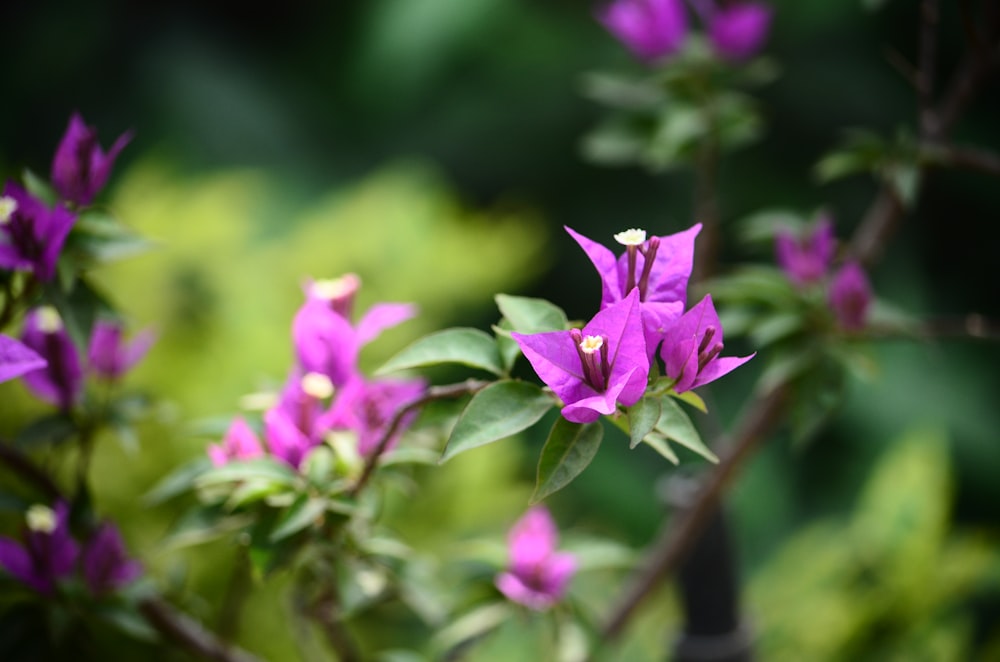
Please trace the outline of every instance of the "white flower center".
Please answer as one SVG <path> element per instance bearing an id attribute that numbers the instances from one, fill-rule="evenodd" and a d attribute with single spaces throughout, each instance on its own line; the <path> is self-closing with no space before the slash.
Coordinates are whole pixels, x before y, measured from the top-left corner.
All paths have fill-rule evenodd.
<path id="1" fill-rule="evenodd" d="M 643 244 L 646 240 L 647 235 L 645 231 L 637 228 L 632 228 L 614 235 L 614 239 L 619 243 L 626 246 L 637 246 Z"/>
<path id="2" fill-rule="evenodd" d="M 334 387 L 330 379 L 325 375 L 314 372 L 309 372 L 301 379 L 301 385 L 303 392 L 312 397 L 320 400 L 328 398 L 332 396 L 334 392 Z"/>
<path id="3" fill-rule="evenodd" d="M 18 205 L 14 198 L 7 196 L 0 196 L 0 225 L 4 224 L 9 222 L 12 216 L 17 209 Z"/>
<path id="4" fill-rule="evenodd" d="M 40 504 L 35 504 L 28 508 L 26 515 L 26 519 L 28 527 L 32 531 L 50 534 L 55 530 L 57 524 L 56 513 L 50 508 Z"/>
<path id="5" fill-rule="evenodd" d="M 354 274 L 347 274 L 339 278 L 320 280 L 314 282 L 312 286 L 312 293 L 319 298 L 324 300 L 331 301 L 348 296 L 357 291 L 360 286 L 360 278 Z"/>
<path id="6" fill-rule="evenodd" d="M 589 336 L 584 336 L 579 345 L 580 349 L 586 354 L 592 354 L 599 351 L 603 345 L 603 338 L 600 336 Z"/>
<path id="7" fill-rule="evenodd" d="M 58 332 L 64 327 L 60 316 L 57 310 L 51 306 L 43 306 L 37 310 L 37 323 L 38 327 L 43 333 L 50 334 Z"/>

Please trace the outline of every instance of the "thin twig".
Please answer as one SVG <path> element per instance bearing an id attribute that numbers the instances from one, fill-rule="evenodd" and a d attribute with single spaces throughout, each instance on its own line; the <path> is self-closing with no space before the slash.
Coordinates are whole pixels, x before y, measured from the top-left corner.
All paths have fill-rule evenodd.
<path id="1" fill-rule="evenodd" d="M 937 144 L 925 147 L 924 151 L 928 155 L 931 165 L 941 165 L 966 169 L 1000 177 L 1000 154 L 995 153 L 988 150 L 976 147 Z"/>
<path id="2" fill-rule="evenodd" d="M 221 640 L 195 620 L 173 608 L 170 604 L 158 598 L 146 598 L 139 603 L 139 609 L 148 622 L 152 626 L 162 635 L 172 640 L 188 652 L 193 653 L 204 659 L 220 662 L 259 662 L 259 658 L 237 647 L 229 645 Z"/>
<path id="3" fill-rule="evenodd" d="M 16 477 L 32 485 L 52 502 L 62 498 L 62 492 L 49 475 L 45 472 L 26 455 L 5 440 L 0 440 L 0 461 L 9 468 Z"/>

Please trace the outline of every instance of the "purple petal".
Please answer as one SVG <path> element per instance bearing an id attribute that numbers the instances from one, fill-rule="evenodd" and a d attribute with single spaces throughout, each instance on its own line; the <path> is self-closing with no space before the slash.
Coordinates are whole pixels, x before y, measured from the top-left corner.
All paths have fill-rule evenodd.
<path id="1" fill-rule="evenodd" d="M 598 14 L 598 20 L 640 60 L 651 61 L 676 52 L 682 44 L 687 32 L 687 22 L 682 0 L 617 0 Z"/>
<path id="2" fill-rule="evenodd" d="M 34 588 L 39 589 L 39 580 L 30 557 L 26 549 L 16 541 L 2 536 L 0 540 L 0 564 L 9 574 L 22 582 L 30 585 Z"/>
<path id="3" fill-rule="evenodd" d="M 288 417 L 280 408 L 271 408 L 265 415 L 266 440 L 272 454 L 297 470 L 306 453 L 314 444 Z"/>
<path id="4" fill-rule="evenodd" d="M 838 322 L 845 330 L 858 330 L 864 327 L 872 297 L 871 287 L 865 272 L 858 264 L 851 262 L 844 265 L 834 276 L 830 286 L 829 302 Z"/>
<path id="5" fill-rule="evenodd" d="M 319 299 L 309 299 L 298 311 L 293 321 L 292 335 L 300 366 L 304 372 L 315 372 L 326 375 L 338 387 L 348 382 L 357 372 L 357 358 L 360 345 L 357 333 L 348 320 L 335 312 Z"/>
<path id="6" fill-rule="evenodd" d="M 608 248 L 581 235 L 565 225 L 564 228 L 586 253 L 597 270 L 602 281 L 602 308 L 623 299 L 622 286 L 619 281 L 618 260 Z"/>
<path id="7" fill-rule="evenodd" d="M 715 50 L 721 57 L 732 60 L 743 60 L 751 57 L 761 50 L 767 38 L 773 11 L 767 4 L 753 2 L 743 2 L 716 9 L 712 17 L 708 29 L 710 39 Z"/>
<path id="8" fill-rule="evenodd" d="M 756 352 L 744 357 L 720 357 L 711 361 L 699 372 L 696 380 L 690 388 L 695 388 L 713 381 L 718 378 L 730 372 L 754 357 Z"/>
<path id="9" fill-rule="evenodd" d="M 631 406 L 642 397 L 647 385 L 650 365 L 646 350 L 645 333 L 641 317 L 638 290 L 634 289 L 624 300 L 599 312 L 583 329 L 583 335 L 602 335 L 608 338 L 611 373 L 608 382 L 608 391 L 614 390 L 621 394 L 616 396 L 620 402 L 626 406 Z"/>
<path id="10" fill-rule="evenodd" d="M 0 334 L 0 382 L 7 381 L 18 377 L 32 371 L 44 368 L 48 365 L 46 360 L 36 352 L 15 339 Z"/>
<path id="11" fill-rule="evenodd" d="M 68 410 L 75 403 L 82 393 L 82 372 L 79 356 L 75 346 L 65 329 L 61 327 L 50 332 L 41 328 L 40 321 L 41 309 L 34 309 L 27 314 L 22 339 L 25 345 L 39 354 L 48 362 L 46 368 L 26 373 L 23 378 L 25 384 L 38 398 Z"/>
<path id="12" fill-rule="evenodd" d="M 511 565 L 514 569 L 532 568 L 546 559 L 555 549 L 558 542 L 558 531 L 554 522 L 546 507 L 537 506 L 530 509 L 512 528 L 508 536 L 508 542 Z"/>
<path id="13" fill-rule="evenodd" d="M 132 138 L 131 132 L 124 133 L 117 139 L 107 154 L 103 152 L 98 142 L 95 128 L 86 125 L 79 113 L 74 113 L 71 117 L 66 131 L 54 155 L 52 166 L 52 184 L 62 199 L 70 201 L 82 206 L 89 204 L 106 183 L 115 160 L 120 152 Z"/>
<path id="14" fill-rule="evenodd" d="M 137 577 L 142 573 L 142 568 L 138 563 L 128 557 L 125 547 L 117 527 L 108 522 L 103 522 L 81 555 L 84 578 L 91 592 L 97 596 L 122 587 Z"/>
<path id="15" fill-rule="evenodd" d="M 417 308 L 411 304 L 393 303 L 383 303 L 374 305 L 369 309 L 357 324 L 356 329 L 359 345 L 364 345 L 375 339 L 381 332 L 413 317 L 417 314 Z"/>
<path id="16" fill-rule="evenodd" d="M 685 303 L 688 284 L 693 265 L 695 240 L 703 225 L 699 223 L 684 231 L 669 235 L 659 237 L 660 244 L 655 257 L 645 302 L 676 302 Z M 637 271 L 643 269 L 643 257 L 638 255 Z"/>

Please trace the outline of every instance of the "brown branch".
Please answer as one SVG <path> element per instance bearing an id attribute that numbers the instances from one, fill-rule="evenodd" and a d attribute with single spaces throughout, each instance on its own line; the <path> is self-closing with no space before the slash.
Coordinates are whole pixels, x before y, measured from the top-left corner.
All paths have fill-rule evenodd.
<path id="1" fill-rule="evenodd" d="M 192 618 L 174 609 L 169 603 L 157 598 L 146 598 L 139 603 L 139 609 L 150 625 L 167 638 L 172 640 L 185 650 L 207 660 L 214 660 L 218 662 L 259 662 L 259 658 L 237 647 L 226 644 Z"/>
<path id="2" fill-rule="evenodd" d="M 976 147 L 934 144 L 924 148 L 924 152 L 928 157 L 931 165 L 940 165 L 964 169 L 983 173 L 994 176 L 1000 177 L 1000 154 Z"/>
<path id="3" fill-rule="evenodd" d="M 903 208 L 902 202 L 892 187 L 884 184 L 874 199 L 849 244 L 848 255 L 863 265 L 869 266 L 879 258 L 885 245 L 898 226 L 902 216 Z"/>
<path id="4" fill-rule="evenodd" d="M 734 434 L 721 455 L 721 461 L 702 483 L 691 505 L 661 536 L 647 556 L 648 562 L 633 576 L 628 588 L 615 607 L 601 629 L 601 640 L 611 640 L 617 638 L 634 612 L 661 581 L 675 570 L 704 528 L 718 504 L 723 493 L 739 470 L 764 438 L 775 428 L 784 412 L 788 387 L 782 384 L 765 395 L 755 398 L 744 412 Z"/>
<path id="5" fill-rule="evenodd" d="M 16 477 L 32 485 L 52 502 L 62 498 L 62 492 L 49 475 L 40 468 L 37 464 L 7 441 L 0 440 L 0 462 L 7 466 Z"/>
<path id="6" fill-rule="evenodd" d="M 473 394 L 484 388 L 492 382 L 470 379 L 463 382 L 446 385 L 430 387 L 422 397 L 414 401 L 397 411 L 373 452 L 367 456 L 364 467 L 356 483 L 350 491 L 350 495 L 357 495 L 367 483 L 373 474 L 380 458 L 386 450 L 392 437 L 396 432 L 404 417 L 413 410 L 435 401 L 446 399 L 454 399 L 464 395 Z"/>

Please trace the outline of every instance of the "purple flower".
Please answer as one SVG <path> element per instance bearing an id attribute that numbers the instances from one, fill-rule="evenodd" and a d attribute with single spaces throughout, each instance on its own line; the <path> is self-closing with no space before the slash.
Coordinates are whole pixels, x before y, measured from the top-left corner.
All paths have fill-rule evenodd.
<path id="1" fill-rule="evenodd" d="M 74 113 L 71 117 L 66 131 L 57 149 L 53 159 L 51 176 L 53 185 L 61 198 L 81 206 L 88 205 L 107 182 L 113 164 L 119 153 L 133 137 L 131 132 L 122 133 L 105 155 L 97 140 L 96 129 L 86 125 L 78 113 Z"/>
<path id="2" fill-rule="evenodd" d="M 410 318 L 415 314 L 415 308 L 407 304 L 384 303 L 374 305 L 355 326 L 350 320 L 354 297 L 360 283 L 357 276 L 349 274 L 339 279 L 313 282 L 307 286 L 307 300 L 294 317 L 292 333 L 299 364 L 303 372 L 313 372 L 326 375 L 336 387 L 342 386 L 356 376 L 358 354 L 362 346 L 373 340 L 384 330 Z"/>
<path id="3" fill-rule="evenodd" d="M 149 330 L 142 331 L 127 343 L 123 338 L 123 329 L 121 324 L 115 321 L 99 320 L 94 324 L 90 342 L 88 356 L 90 369 L 94 374 L 109 380 L 117 380 L 143 358 L 155 341 L 155 335 Z"/>
<path id="4" fill-rule="evenodd" d="M 21 376 L 29 372 L 47 367 L 47 361 L 35 351 L 16 340 L 7 336 L 0 335 L 0 382 L 7 381 Z"/>
<path id="5" fill-rule="evenodd" d="M 688 30 L 687 20 L 683 0 L 617 0 L 598 13 L 598 20 L 639 59 L 648 62 L 670 55 L 678 51 L 682 45 Z"/>
<path id="6" fill-rule="evenodd" d="M 772 15 L 772 8 L 764 3 L 754 2 L 736 2 L 714 9 L 708 20 L 708 33 L 713 48 L 721 58 L 736 61 L 745 60 L 753 56 L 762 49 L 768 36 Z"/>
<path id="7" fill-rule="evenodd" d="M 0 200 L 0 268 L 32 271 L 39 280 L 48 281 L 52 279 L 61 249 L 76 219 L 75 215 L 60 205 L 51 210 L 43 203 L 14 182 L 7 182 Z"/>
<path id="8" fill-rule="evenodd" d="M 124 586 L 142 574 L 142 566 L 128 556 L 118 529 L 111 522 L 104 522 L 98 528 L 82 552 L 82 566 L 84 579 L 91 592 L 95 595 L 104 595 Z"/>
<path id="9" fill-rule="evenodd" d="M 777 233 L 775 239 L 776 258 L 779 265 L 793 283 L 801 285 L 817 282 L 826 274 L 834 254 L 835 242 L 833 226 L 828 216 L 823 215 L 807 235 L 797 236 L 788 230 L 782 230 Z"/>
<path id="10" fill-rule="evenodd" d="M 600 311 L 582 330 L 556 331 L 528 335 L 513 333 L 513 337 L 538 375 L 565 404 L 561 412 L 567 420 L 579 423 L 591 422 L 616 411 L 616 403 L 629 407 L 641 398 L 646 388 L 650 366 L 639 307 L 639 289 L 634 289 L 626 298 Z"/>
<path id="11" fill-rule="evenodd" d="M 715 380 L 751 359 L 754 354 L 744 357 L 719 357 L 723 348 L 722 329 L 710 295 L 707 295 L 666 330 L 660 352 L 665 365 L 665 374 L 675 381 L 673 388 L 675 392 L 682 393 Z"/>
<path id="12" fill-rule="evenodd" d="M 496 577 L 496 587 L 509 599 L 535 610 L 544 610 L 556 604 L 563 596 L 577 566 L 575 558 L 569 553 L 555 551 L 558 541 L 558 531 L 547 509 L 537 506 L 528 511 L 512 528 L 508 537 L 509 559 L 508 569 Z"/>
<path id="13" fill-rule="evenodd" d="M 308 451 L 322 443 L 325 434 L 331 428 L 331 417 L 326 404 L 336 390 L 327 376 L 320 373 L 307 373 L 303 375 L 294 371 L 286 384 L 279 402 L 265 413 L 264 419 L 266 440 L 271 453 L 294 468 L 298 468 Z"/>
<path id="14" fill-rule="evenodd" d="M 0 538 L 0 564 L 9 574 L 38 592 L 49 596 L 53 592 L 56 581 L 73 573 L 79 552 L 78 547 L 69 532 L 68 523 L 69 507 L 63 502 L 58 502 L 53 509 L 42 505 L 31 506 L 26 513 L 27 527 L 24 546 L 9 538 Z"/>
<path id="15" fill-rule="evenodd" d="M 253 430 L 242 417 L 238 417 L 233 420 L 224 436 L 222 444 L 211 444 L 207 450 L 210 459 L 215 467 L 222 466 L 233 460 L 240 461 L 263 456 L 264 452 Z"/>
<path id="16" fill-rule="evenodd" d="M 831 281 L 829 296 L 829 303 L 840 326 L 847 330 L 854 331 L 862 329 L 865 325 L 867 314 L 872 298 L 871 288 L 867 276 L 861 267 L 853 262 L 849 262 L 840 268 Z"/>
<path id="17" fill-rule="evenodd" d="M 616 258 L 612 252 L 604 246 L 585 237 L 566 227 L 566 231 L 573 237 L 592 261 L 602 280 L 602 309 L 624 299 L 636 287 L 638 291 L 648 356 L 653 357 L 666 326 L 682 314 L 685 306 L 687 285 L 692 270 L 695 238 L 702 227 L 698 223 L 687 230 L 672 235 L 647 237 L 645 231 L 632 229 L 613 235 L 616 241 L 625 246 L 625 252 Z"/>
<path id="18" fill-rule="evenodd" d="M 332 429 L 344 429 L 354 431 L 358 436 L 358 452 L 364 457 L 375 451 L 398 413 L 422 397 L 426 390 L 426 383 L 419 379 L 385 379 L 370 381 L 358 378 L 348 384 L 338 392 L 330 417 Z M 416 417 L 416 411 L 411 411 L 402 416 L 383 450 L 389 450 L 395 446 L 399 438 Z"/>
<path id="19" fill-rule="evenodd" d="M 57 311 L 51 307 L 45 306 L 29 311 L 26 317 L 22 339 L 25 345 L 39 354 L 48 362 L 45 368 L 29 372 L 23 376 L 25 384 L 37 397 L 64 410 L 69 410 L 82 394 L 82 374 L 78 352 L 65 328 Z"/>

